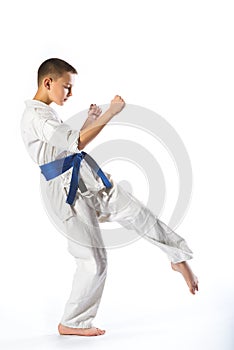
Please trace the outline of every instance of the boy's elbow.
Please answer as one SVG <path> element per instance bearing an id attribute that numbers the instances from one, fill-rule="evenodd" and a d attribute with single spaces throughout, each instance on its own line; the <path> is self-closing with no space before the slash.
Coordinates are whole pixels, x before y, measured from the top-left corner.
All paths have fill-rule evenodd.
<path id="1" fill-rule="evenodd" d="M 77 147 L 79 151 L 82 151 L 84 148 L 84 146 L 79 142 Z"/>
<path id="2" fill-rule="evenodd" d="M 80 150 L 83 150 L 91 140 L 86 137 L 86 135 L 79 135 L 77 148 Z"/>
<path id="3" fill-rule="evenodd" d="M 79 151 L 80 149 L 80 151 L 84 149 L 85 145 L 82 141 L 81 143 L 80 137 L 78 140 L 78 144 L 77 147 Z"/>

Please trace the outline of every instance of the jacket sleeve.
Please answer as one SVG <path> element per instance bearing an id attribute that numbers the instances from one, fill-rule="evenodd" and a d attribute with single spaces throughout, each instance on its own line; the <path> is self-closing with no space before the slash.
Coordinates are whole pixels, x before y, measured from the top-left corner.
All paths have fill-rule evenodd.
<path id="1" fill-rule="evenodd" d="M 43 123 L 42 133 L 44 140 L 44 141 L 49 143 L 53 146 L 72 152 L 79 152 L 78 145 L 79 141 L 79 137 L 80 131 L 78 130 L 73 130 L 69 125 L 65 123 L 61 123 L 58 121 L 52 119 L 48 119 Z"/>
<path id="2" fill-rule="evenodd" d="M 52 117 L 44 116 L 34 110 L 29 110 L 26 120 L 27 122 L 27 131 L 34 135 L 38 139 L 42 141 L 50 144 L 61 149 L 75 153 L 80 151 L 78 148 L 79 138 L 80 132 L 79 127 L 76 129 L 74 129 L 66 123 L 62 123 L 62 122 Z"/>

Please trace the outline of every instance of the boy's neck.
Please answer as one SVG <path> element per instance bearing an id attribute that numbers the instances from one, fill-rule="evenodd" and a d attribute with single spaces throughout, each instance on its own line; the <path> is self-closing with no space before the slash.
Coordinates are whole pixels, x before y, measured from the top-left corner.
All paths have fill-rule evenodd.
<path id="1" fill-rule="evenodd" d="M 39 90 L 38 90 L 36 94 L 33 99 L 33 100 L 37 100 L 42 102 L 48 105 L 52 104 L 51 103 L 51 101 L 48 96 L 48 95 L 43 92 Z"/>

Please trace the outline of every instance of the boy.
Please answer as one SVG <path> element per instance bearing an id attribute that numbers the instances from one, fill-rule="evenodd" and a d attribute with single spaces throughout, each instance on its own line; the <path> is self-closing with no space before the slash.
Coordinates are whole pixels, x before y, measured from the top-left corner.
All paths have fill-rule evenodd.
<path id="1" fill-rule="evenodd" d="M 198 280 L 191 270 L 187 262 L 193 256 L 184 239 L 171 230 L 146 207 L 139 201 L 115 182 L 109 174 L 103 173 L 94 160 L 81 150 L 96 137 L 105 125 L 124 108 L 126 102 L 119 96 L 115 96 L 106 112 L 102 115 L 99 107 L 95 105 L 90 106 L 87 119 L 80 130 L 73 130 L 59 119 L 56 113 L 50 106 L 52 102 L 62 106 L 72 94 L 74 78 L 77 73 L 76 69 L 62 59 L 52 58 L 42 63 L 38 71 L 38 89 L 33 99 L 26 102 L 26 106 L 21 123 L 22 136 L 27 149 L 31 157 L 41 168 L 42 173 L 46 178 L 46 192 L 56 215 L 60 219 L 63 226 L 64 233 L 68 238 L 68 250 L 74 256 L 77 266 L 70 297 L 66 304 L 62 319 L 57 329 L 61 335 L 76 335 L 91 336 L 102 335 L 106 332 L 93 326 L 92 322 L 97 312 L 105 282 L 107 266 L 107 257 L 98 222 L 116 221 L 129 229 L 134 229 L 145 238 L 160 248 L 168 255 L 172 268 L 182 274 L 192 294 L 198 291 Z"/>

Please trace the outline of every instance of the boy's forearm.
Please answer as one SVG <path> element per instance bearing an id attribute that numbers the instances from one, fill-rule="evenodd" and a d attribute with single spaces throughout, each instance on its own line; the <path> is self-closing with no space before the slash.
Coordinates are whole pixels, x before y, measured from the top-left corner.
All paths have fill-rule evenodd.
<path id="1" fill-rule="evenodd" d="M 90 125 L 101 116 L 102 111 L 100 107 L 95 104 L 91 104 L 89 109 L 87 118 L 84 123 L 81 129 L 79 130 L 82 130 L 86 128 Z"/>
<path id="2" fill-rule="evenodd" d="M 114 116 L 113 112 L 111 112 L 109 108 L 104 114 L 97 119 L 91 122 L 88 121 L 88 117 L 82 128 L 80 131 L 78 146 L 79 150 L 83 149 L 87 144 L 95 138 L 104 127 Z"/>
<path id="3" fill-rule="evenodd" d="M 90 117 L 91 116 L 87 117 L 87 118 L 84 123 L 81 129 L 79 130 L 83 130 L 92 124 L 93 124 L 93 123 L 96 119 L 95 120 L 92 116 Z"/>

